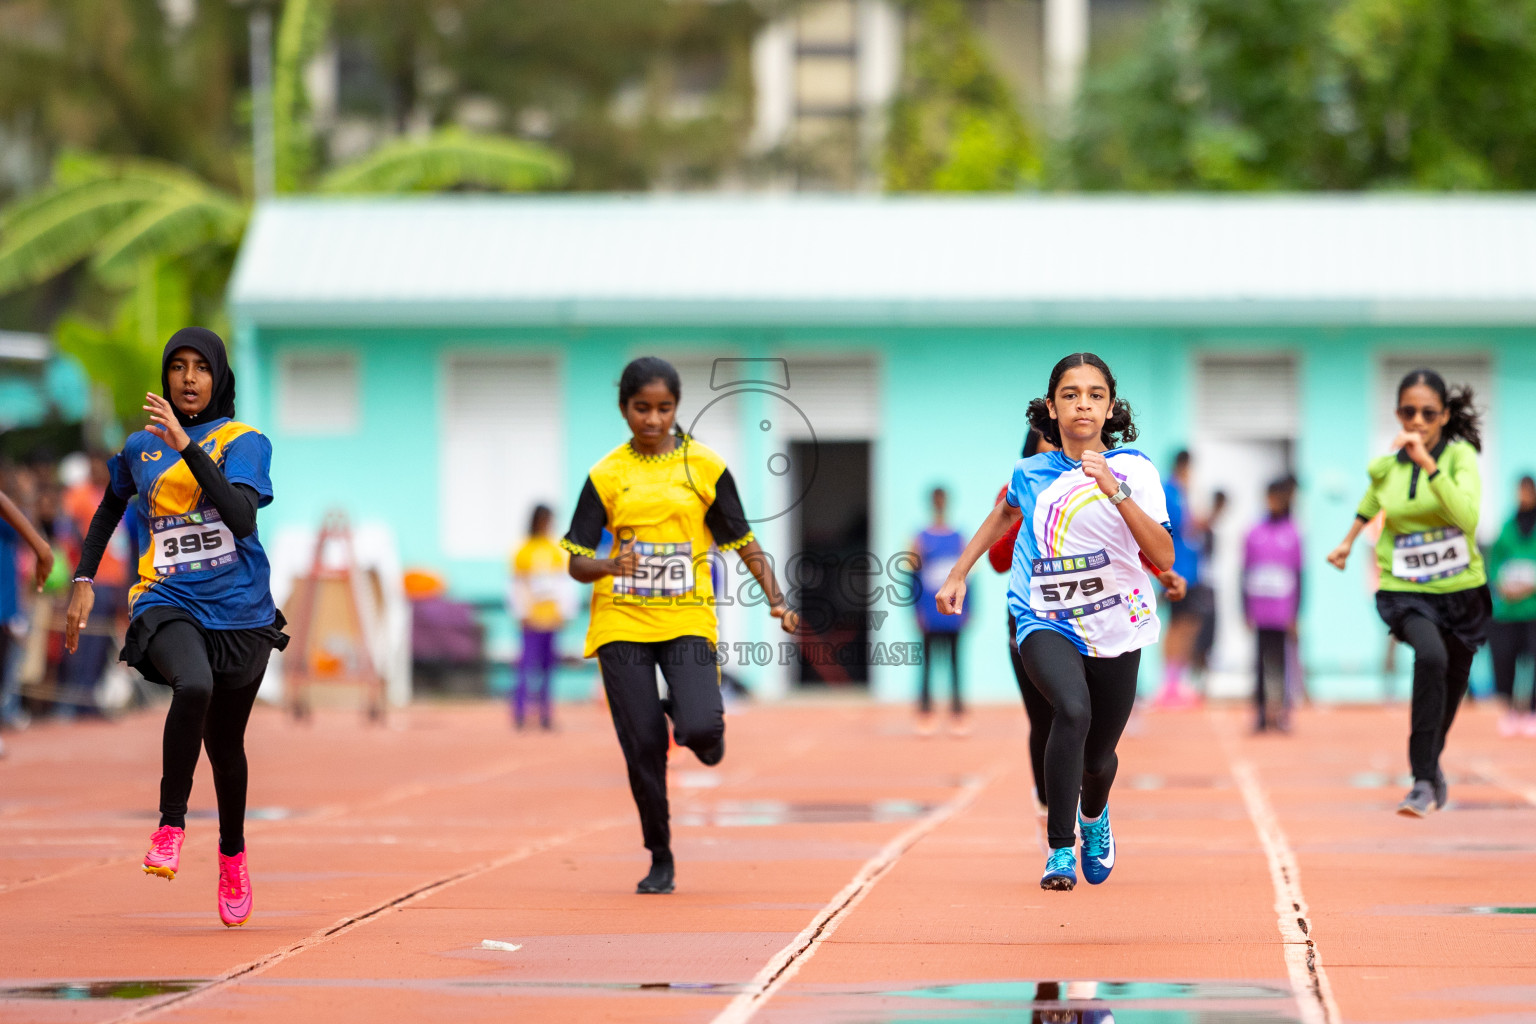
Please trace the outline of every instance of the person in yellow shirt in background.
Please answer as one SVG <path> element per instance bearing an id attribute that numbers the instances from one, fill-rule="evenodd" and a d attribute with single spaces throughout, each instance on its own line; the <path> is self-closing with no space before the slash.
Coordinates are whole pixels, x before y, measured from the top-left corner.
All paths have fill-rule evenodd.
<path id="1" fill-rule="evenodd" d="M 572 586 L 568 574 L 568 555 L 548 535 L 553 510 L 541 503 L 533 509 L 527 538 L 512 558 L 512 585 L 509 604 L 513 617 L 521 624 L 522 644 L 518 672 L 511 700 L 514 726 L 520 730 L 524 727 L 529 688 L 532 682 L 542 730 L 552 730 L 551 705 L 552 672 L 557 662 L 556 637 L 570 616 Z"/>

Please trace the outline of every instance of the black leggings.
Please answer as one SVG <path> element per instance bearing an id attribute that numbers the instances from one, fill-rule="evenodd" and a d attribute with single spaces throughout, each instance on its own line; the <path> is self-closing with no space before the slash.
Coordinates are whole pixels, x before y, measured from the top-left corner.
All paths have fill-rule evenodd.
<path id="1" fill-rule="evenodd" d="M 1286 686 L 1286 646 L 1288 635 L 1286 630 L 1258 628 L 1256 634 L 1255 698 L 1257 709 L 1257 723 L 1260 729 L 1272 725 L 1284 726 L 1286 714 L 1289 709 L 1289 697 Z"/>
<path id="2" fill-rule="evenodd" d="M 1041 805 L 1048 805 L 1045 777 L 1046 749 L 1051 727 L 1052 711 L 1050 703 L 1028 676 L 1016 646 L 1016 619 L 1011 613 L 1008 618 L 1008 645 L 1010 660 L 1021 695 L 1029 724 L 1029 749 L 1036 796 Z"/>
<path id="3" fill-rule="evenodd" d="M 1051 849 L 1073 847 L 1076 838 L 1075 815 L 1080 801 L 1083 815 L 1094 818 L 1104 811 L 1119 763 L 1115 749 L 1132 710 L 1136 696 L 1140 651 L 1132 651 L 1109 659 L 1084 656 L 1069 639 L 1052 629 L 1036 629 L 1025 637 L 1018 650 L 1028 676 L 1049 700 L 1052 710 L 1052 721 L 1045 753 L 1045 776 L 1048 799 L 1047 839 Z"/>
<path id="4" fill-rule="evenodd" d="M 1424 616 L 1415 614 L 1405 617 L 1399 628 L 1400 635 L 1415 651 L 1411 705 L 1411 731 L 1409 741 L 1409 761 L 1416 781 L 1435 781 L 1439 773 L 1439 762 L 1449 730 L 1468 687 L 1469 672 L 1475 652 L 1463 644 L 1449 631 L 1442 630 Z"/>
<path id="5" fill-rule="evenodd" d="M 213 672 L 203 634 L 188 621 L 170 621 L 156 629 L 146 655 L 174 691 L 163 735 L 163 770 L 160 801 L 161 823 L 183 827 L 200 748 L 205 745 L 213 774 L 219 816 L 220 850 L 229 857 L 244 848 L 243 826 L 246 808 L 248 773 L 243 737 L 270 651 L 259 654 L 260 665 L 243 666 L 237 676 Z"/>
<path id="6" fill-rule="evenodd" d="M 1536 621 L 1492 621 L 1489 625 L 1489 642 L 1496 694 L 1515 709 L 1515 687 L 1518 662 L 1521 656 L 1536 657 Z M 1525 710 L 1536 712 L 1536 673 L 1532 673 L 1530 690 L 1523 703 Z"/>
<path id="7" fill-rule="evenodd" d="M 957 716 L 963 714 L 963 708 L 958 657 L 958 632 L 924 632 L 922 636 L 923 654 L 920 678 L 919 710 L 924 714 L 931 712 L 930 677 L 933 658 L 940 648 L 948 647 L 951 678 L 951 713 Z"/>
<path id="8" fill-rule="evenodd" d="M 661 642 L 613 641 L 598 647 L 597 655 L 612 718 L 627 765 L 631 790 L 640 815 L 644 846 L 654 854 L 670 855 L 670 830 L 666 780 L 668 741 L 666 716 L 671 715 L 676 741 L 710 764 L 719 762 L 724 733 L 723 708 L 714 646 L 702 636 L 685 636 Z M 658 693 L 655 671 L 659 665 L 671 692 L 665 707 Z"/>

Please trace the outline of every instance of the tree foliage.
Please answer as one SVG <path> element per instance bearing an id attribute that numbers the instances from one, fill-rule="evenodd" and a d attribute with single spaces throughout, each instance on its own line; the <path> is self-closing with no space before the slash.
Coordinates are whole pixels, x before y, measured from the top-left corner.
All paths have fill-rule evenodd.
<path id="1" fill-rule="evenodd" d="M 319 181 L 317 191 L 332 193 L 395 193 L 454 190 L 468 187 L 496 191 L 533 191 L 552 188 L 564 182 L 569 174 L 568 160 L 544 147 L 498 136 L 473 135 L 457 128 L 445 128 L 425 139 L 402 139 L 387 144 L 359 160 L 333 170 Z"/>
<path id="2" fill-rule="evenodd" d="M 1536 0 L 1165 0 L 1142 45 L 1090 77 L 1077 113 L 1066 162 L 1068 187 L 1151 189 L 1525 189 L 1536 187 Z"/>
<path id="3" fill-rule="evenodd" d="M 239 187 L 247 132 L 241 100 L 248 60 L 245 13 L 224 0 L 198 0 L 195 19 L 181 25 L 169 18 L 160 0 L 8 0 L 0 5 L 0 123 L 6 127 L 6 145 L 35 165 L 35 179 L 43 177 L 55 156 L 63 150 L 90 151 L 117 156 L 139 156 L 176 163 L 226 189 Z"/>
<path id="4" fill-rule="evenodd" d="M 901 86 L 890 113 L 884 161 L 885 187 L 895 191 L 1009 191 L 1036 182 L 1040 171 L 1039 149 L 1008 86 L 991 66 L 962 0 L 908 0 L 908 37 Z"/>

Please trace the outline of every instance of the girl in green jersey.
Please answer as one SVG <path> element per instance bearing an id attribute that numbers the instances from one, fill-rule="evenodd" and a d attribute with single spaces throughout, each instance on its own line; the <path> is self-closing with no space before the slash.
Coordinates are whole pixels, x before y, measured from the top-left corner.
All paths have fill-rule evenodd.
<path id="1" fill-rule="evenodd" d="M 1381 575 L 1376 608 L 1394 637 L 1414 648 L 1409 758 L 1415 781 L 1397 813 L 1418 818 L 1445 805 L 1448 790 L 1438 762 L 1450 727 L 1466 690 L 1473 656 L 1486 640 L 1491 604 L 1482 557 L 1474 540 L 1482 492 L 1477 460 L 1481 439 L 1470 388 L 1448 389 L 1440 374 L 1422 368 L 1406 375 L 1398 387 L 1397 412 L 1402 428 L 1392 444 L 1397 453 L 1373 460 L 1368 467 L 1370 484 L 1347 536 L 1327 559 L 1342 571 L 1358 533 L 1380 511 L 1385 521 L 1375 550 Z"/>

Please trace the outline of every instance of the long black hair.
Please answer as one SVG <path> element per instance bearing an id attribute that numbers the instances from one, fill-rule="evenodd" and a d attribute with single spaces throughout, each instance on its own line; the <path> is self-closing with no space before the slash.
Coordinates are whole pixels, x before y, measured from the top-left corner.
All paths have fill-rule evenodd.
<path id="1" fill-rule="evenodd" d="M 1403 392 L 1411 387 L 1421 385 L 1429 387 L 1436 392 L 1449 414 L 1448 420 L 1442 430 L 1442 438 L 1449 440 L 1465 440 L 1476 450 L 1481 452 L 1480 416 L 1474 406 L 1474 395 L 1470 386 L 1464 385 L 1448 388 L 1443 378 L 1434 369 L 1420 368 L 1412 371 L 1402 378 L 1397 391 L 1397 401 L 1401 402 Z"/>
<path id="2" fill-rule="evenodd" d="M 651 355 L 634 359 L 625 366 L 619 381 L 619 405 L 622 410 L 626 409 L 629 401 L 643 388 L 653 382 L 660 381 L 667 387 L 676 403 L 681 402 L 681 386 L 680 377 L 674 366 L 666 360 Z M 679 438 L 687 436 L 680 426 L 674 421 L 674 432 Z"/>
<path id="3" fill-rule="evenodd" d="M 1118 398 L 1116 380 L 1106 363 L 1094 353 L 1080 352 L 1063 357 L 1052 369 L 1045 397 L 1032 399 L 1028 407 L 1028 420 L 1032 428 L 1039 432 L 1045 440 L 1058 447 L 1062 446 L 1059 422 L 1051 417 L 1048 404 L 1065 372 L 1074 367 L 1088 365 L 1100 371 L 1109 388 L 1110 410 L 1101 433 L 1101 441 L 1109 449 L 1121 443 L 1134 441 L 1139 436 L 1132 418 L 1132 411 L 1129 402 Z"/>

